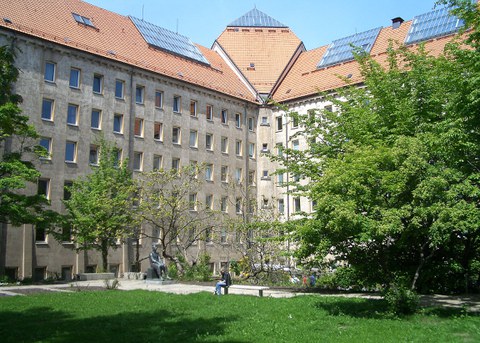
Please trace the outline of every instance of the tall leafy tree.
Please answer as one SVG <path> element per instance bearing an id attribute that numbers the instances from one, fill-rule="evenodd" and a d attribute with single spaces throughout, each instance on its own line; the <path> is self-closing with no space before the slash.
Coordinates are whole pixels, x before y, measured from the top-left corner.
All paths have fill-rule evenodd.
<path id="1" fill-rule="evenodd" d="M 460 7 L 456 13 L 466 19 L 466 26 L 474 29 L 446 46 L 443 54 L 437 57 L 432 56 L 421 46 L 417 49 L 408 49 L 403 46 L 391 46 L 388 52 L 388 67 L 382 67 L 368 56 L 358 53 L 357 57 L 366 88 L 350 87 L 340 90 L 334 95 L 324 95 L 334 104 L 335 112 L 320 110 L 304 115 L 289 113 L 306 128 L 301 134 L 310 145 L 305 151 L 287 150 L 287 158 L 273 157 L 282 162 L 286 169 L 309 180 L 307 184 L 294 183 L 294 191 L 310 197 L 317 202 L 317 210 L 313 218 L 297 231 L 301 244 L 298 253 L 301 258 L 317 257 L 320 261 L 328 254 L 333 254 L 338 260 L 347 261 L 354 270 L 360 281 L 366 284 L 386 284 L 396 279 L 408 280 L 411 287 L 423 290 L 454 290 L 460 287 L 459 278 L 466 287 L 478 276 L 478 263 L 480 243 L 480 159 L 479 81 L 480 57 L 478 50 L 478 8 L 467 1 L 447 1 Z"/>
<path id="2" fill-rule="evenodd" d="M 189 256 L 189 248 L 194 244 L 200 241 L 204 242 L 210 238 L 218 224 L 217 213 L 199 197 L 205 179 L 199 175 L 203 170 L 202 166 L 191 165 L 178 170 L 172 169 L 166 170 L 162 169 L 144 173 L 138 178 L 139 200 L 138 210 L 143 226 L 150 228 L 144 232 L 144 236 L 157 240 L 164 258 L 175 263 L 179 271 L 184 272 L 179 255 L 183 261 L 195 262 L 200 255 L 194 256 Z M 196 253 L 200 254 L 201 250 L 199 248 Z"/>
<path id="3" fill-rule="evenodd" d="M 128 170 L 126 161 L 119 162 L 116 147 L 102 139 L 99 145 L 100 157 L 98 166 L 93 167 L 92 173 L 74 182 L 72 186 L 67 189 L 70 193 L 70 199 L 64 201 L 67 211 L 67 223 L 71 228 L 72 240 L 76 243 L 79 250 L 88 250 L 92 249 L 101 251 L 103 270 L 108 270 L 108 253 L 111 248 L 116 249 L 119 241 L 130 236 L 136 223 L 135 210 L 135 200 L 136 188 L 132 177 L 132 173 Z"/>
<path id="4" fill-rule="evenodd" d="M 29 183 L 36 183 L 40 175 L 31 161 L 45 153 L 36 143 L 38 135 L 34 127 L 28 124 L 28 116 L 23 115 L 19 105 L 23 99 L 18 95 L 14 93 L 12 87 L 17 80 L 19 71 L 15 66 L 15 49 L 13 44 L 0 47 L 0 147 L 2 155 L 0 159 L 0 223 L 10 223 L 16 226 L 27 223 L 47 226 L 55 220 L 55 212 L 46 209 L 48 202 L 44 195 L 30 194 L 26 189 Z"/>

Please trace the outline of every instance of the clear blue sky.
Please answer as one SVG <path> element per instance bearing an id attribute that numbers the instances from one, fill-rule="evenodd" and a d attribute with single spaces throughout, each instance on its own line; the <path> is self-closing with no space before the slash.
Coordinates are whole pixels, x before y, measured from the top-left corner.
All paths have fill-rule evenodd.
<path id="1" fill-rule="evenodd" d="M 255 7 L 259 10 L 290 27 L 304 43 L 308 50 L 329 44 L 333 40 L 381 26 L 385 27 L 391 25 L 391 19 L 398 16 L 406 20 L 410 20 L 416 15 L 431 11 L 434 7 L 436 0 L 249 0 L 85 0 L 90 3 L 116 13 L 134 16 L 145 20 L 157 25 L 176 32 L 178 24 L 178 33 L 188 37 L 194 42 L 210 48 L 216 38 L 222 33 L 226 26 Z"/>

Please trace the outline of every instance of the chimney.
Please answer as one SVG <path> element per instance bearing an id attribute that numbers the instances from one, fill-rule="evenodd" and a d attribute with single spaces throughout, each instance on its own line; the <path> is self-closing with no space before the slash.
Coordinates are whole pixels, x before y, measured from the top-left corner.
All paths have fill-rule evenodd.
<path id="1" fill-rule="evenodd" d="M 396 29 L 400 27 L 400 26 L 404 21 L 404 19 L 400 17 L 396 17 L 392 19 L 392 29 Z"/>

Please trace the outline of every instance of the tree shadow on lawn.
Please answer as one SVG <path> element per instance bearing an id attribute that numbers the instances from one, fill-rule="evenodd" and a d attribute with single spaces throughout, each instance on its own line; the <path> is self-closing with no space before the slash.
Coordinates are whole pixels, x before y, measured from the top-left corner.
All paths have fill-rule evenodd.
<path id="1" fill-rule="evenodd" d="M 325 298 L 315 303 L 316 308 L 324 310 L 331 316 L 348 316 L 356 318 L 383 319 L 393 318 L 395 317 L 389 309 L 386 301 L 382 299 L 370 299 L 348 298 Z M 480 312 L 469 312 L 467 307 L 451 307 L 430 306 L 426 307 L 420 307 L 418 313 L 428 316 L 435 316 L 447 318 L 455 317 L 468 316 L 476 317 L 480 316 Z"/>
<path id="2" fill-rule="evenodd" d="M 228 323 L 237 320 L 231 317 L 227 319 L 223 317 L 204 319 L 190 319 L 178 314 L 163 310 L 151 312 L 125 312 L 121 314 L 91 317 L 82 319 L 73 317 L 68 311 L 54 311 L 47 307 L 37 307 L 24 312 L 0 311 L 0 337 L 2 342 L 22 342 L 45 341 L 68 342 L 200 342 L 210 340 L 214 336 L 222 336 Z"/>

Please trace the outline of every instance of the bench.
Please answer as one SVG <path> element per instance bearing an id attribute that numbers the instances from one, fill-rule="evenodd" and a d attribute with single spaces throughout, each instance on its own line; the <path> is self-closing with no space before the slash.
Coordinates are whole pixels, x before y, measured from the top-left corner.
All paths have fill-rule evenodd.
<path id="1" fill-rule="evenodd" d="M 266 290 L 270 289 L 269 287 L 265 286 L 244 285 L 243 285 L 231 285 L 228 287 L 224 287 L 224 294 L 226 295 L 230 292 L 228 291 L 233 289 L 248 290 L 254 290 L 259 292 L 259 297 L 263 297 L 263 291 Z"/>

